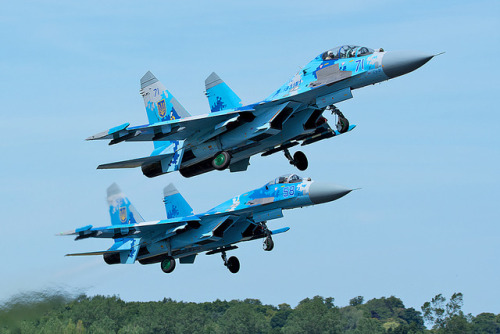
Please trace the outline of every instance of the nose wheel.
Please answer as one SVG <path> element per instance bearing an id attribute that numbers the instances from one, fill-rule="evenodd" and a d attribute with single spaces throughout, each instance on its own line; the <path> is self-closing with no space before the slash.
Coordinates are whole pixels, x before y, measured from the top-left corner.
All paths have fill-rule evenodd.
<path id="1" fill-rule="evenodd" d="M 240 268 L 240 263 L 237 257 L 233 256 L 229 257 L 229 259 L 227 259 L 225 251 L 223 251 L 221 255 L 222 258 L 224 262 L 224 264 L 228 269 L 233 274 L 238 272 Z"/>
<path id="2" fill-rule="evenodd" d="M 260 226 L 262 229 L 265 236 L 263 243 L 263 247 L 264 251 L 269 251 L 273 250 L 274 246 L 274 242 L 272 239 L 271 235 L 272 235 L 271 231 L 267 228 L 266 222 L 262 222 L 261 221 Z"/>
<path id="3" fill-rule="evenodd" d="M 302 171 L 306 170 L 308 166 L 308 161 L 306 156 L 303 152 L 299 151 L 295 152 L 292 158 L 291 154 L 288 149 L 284 149 L 284 153 L 286 158 L 288 159 L 290 163 Z"/>
<path id="4" fill-rule="evenodd" d="M 264 239 L 263 246 L 264 251 L 269 251 L 273 250 L 274 246 L 274 242 L 271 237 L 272 236 L 269 236 Z"/>
<path id="5" fill-rule="evenodd" d="M 336 115 L 338 119 L 336 125 L 337 131 L 340 133 L 344 133 L 348 131 L 349 127 L 349 122 L 345 116 L 343 114 L 336 106 L 332 105 L 333 106 L 328 106 L 327 109 L 331 110 L 332 115 Z"/>

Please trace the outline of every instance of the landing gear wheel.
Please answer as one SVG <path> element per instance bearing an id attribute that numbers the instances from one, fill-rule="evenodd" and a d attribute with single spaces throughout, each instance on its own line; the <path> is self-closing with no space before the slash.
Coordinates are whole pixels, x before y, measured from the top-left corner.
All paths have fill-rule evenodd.
<path id="1" fill-rule="evenodd" d="M 175 268 L 176 264 L 175 259 L 169 256 L 168 255 L 161 263 L 161 268 L 164 273 L 171 273 Z"/>
<path id="2" fill-rule="evenodd" d="M 225 151 L 223 151 L 214 156 L 213 160 L 212 161 L 212 167 L 218 170 L 223 170 L 227 168 L 229 166 L 231 158 L 229 153 Z"/>
<path id="3" fill-rule="evenodd" d="M 337 129 L 339 133 L 344 133 L 348 131 L 349 127 L 349 122 L 345 117 L 339 116 L 338 119 L 336 126 Z"/>
<path id="4" fill-rule="evenodd" d="M 227 260 L 226 265 L 228 269 L 231 273 L 236 273 L 239 271 L 240 267 L 240 263 L 237 257 L 233 256 L 232 256 Z"/>
<path id="5" fill-rule="evenodd" d="M 296 151 L 293 157 L 293 163 L 299 170 L 303 171 L 307 169 L 308 167 L 308 161 L 306 156 L 303 152 L 299 151 Z"/>
<path id="6" fill-rule="evenodd" d="M 269 251 L 273 250 L 274 246 L 274 243 L 271 237 L 269 236 L 267 237 L 266 237 L 263 243 L 263 247 L 264 251 Z"/>

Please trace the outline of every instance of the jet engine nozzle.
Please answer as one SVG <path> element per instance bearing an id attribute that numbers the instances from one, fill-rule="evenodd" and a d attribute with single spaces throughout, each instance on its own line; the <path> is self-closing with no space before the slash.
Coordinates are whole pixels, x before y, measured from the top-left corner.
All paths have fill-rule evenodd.
<path id="1" fill-rule="evenodd" d="M 415 51 L 390 51 L 385 53 L 382 59 L 382 65 L 383 71 L 388 77 L 393 78 L 403 75 L 415 70 L 423 65 L 435 56 Z"/>
<path id="2" fill-rule="evenodd" d="M 324 183 L 313 182 L 310 186 L 309 191 L 309 198 L 313 204 L 319 204 L 336 200 L 346 195 L 352 191 L 352 189 L 348 189 L 341 186 L 336 185 L 332 184 Z"/>

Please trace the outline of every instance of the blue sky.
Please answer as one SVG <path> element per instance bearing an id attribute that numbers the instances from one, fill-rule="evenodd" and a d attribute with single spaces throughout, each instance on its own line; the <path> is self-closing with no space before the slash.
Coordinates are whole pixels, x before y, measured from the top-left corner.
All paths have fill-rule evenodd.
<path id="1" fill-rule="evenodd" d="M 496 58 L 500 51 L 500 5 L 498 1 L 423 1 L 415 2 L 385 1 L 337 3 L 314 1 L 191 2 L 69 1 L 20 1 L 4 3 L 0 17 L 1 129 L 0 133 L 3 251 L 1 300 L 23 291 L 53 289 L 119 296 L 126 300 L 159 300 L 165 297 L 187 301 L 254 298 L 273 304 L 285 302 L 294 305 L 303 298 L 319 295 L 336 297 L 336 305 L 346 305 L 350 298 L 361 295 L 366 299 L 394 295 L 416 309 L 438 293 L 464 292 L 465 311 L 475 314 L 486 311 L 500 313 L 500 265 L 499 153 L 498 70 Z M 54 237 L 55 233 L 90 224 L 96 226 L 109 224 L 104 189 L 116 181 L 147 220 L 163 218 L 162 188 L 173 181 L 196 211 L 203 211 L 293 169 L 281 155 L 253 158 L 247 173 L 214 172 L 189 179 L 174 174 L 147 180 L 138 170 L 96 171 L 97 164 L 146 155 L 153 147 L 148 143 L 126 143 L 110 147 L 104 142 L 84 142 L 84 138 L 120 123 L 145 124 L 147 119 L 139 88 L 139 78 L 150 69 L 193 115 L 209 112 L 204 92 L 204 79 L 215 70 L 247 104 L 263 99 L 322 51 L 346 43 L 390 50 L 416 50 L 432 53 L 447 51 L 417 71 L 391 81 L 354 91 L 354 98 L 337 105 L 357 128 L 348 134 L 305 147 L 311 167 L 301 175 L 360 189 L 333 203 L 285 212 L 285 218 L 269 223 L 274 228 L 289 226 L 292 230 L 275 238 L 275 251 L 263 252 L 259 241 L 242 244 L 234 253 L 243 265 L 237 276 L 229 273 L 218 256 L 199 255 L 194 265 L 180 265 L 172 276 L 163 274 L 158 265 L 107 266 L 100 257 L 64 258 L 65 253 L 105 249 L 110 245 L 104 240 L 73 241 L 72 237 Z"/>

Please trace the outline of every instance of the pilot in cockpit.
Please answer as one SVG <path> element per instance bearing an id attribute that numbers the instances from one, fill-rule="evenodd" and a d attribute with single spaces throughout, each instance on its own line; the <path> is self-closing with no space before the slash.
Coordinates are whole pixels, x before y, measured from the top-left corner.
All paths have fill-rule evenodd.
<path id="1" fill-rule="evenodd" d="M 332 60 L 334 59 L 334 55 L 333 51 L 329 50 L 328 52 L 327 50 L 327 54 L 324 60 L 326 61 L 327 60 Z"/>

